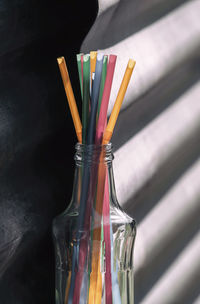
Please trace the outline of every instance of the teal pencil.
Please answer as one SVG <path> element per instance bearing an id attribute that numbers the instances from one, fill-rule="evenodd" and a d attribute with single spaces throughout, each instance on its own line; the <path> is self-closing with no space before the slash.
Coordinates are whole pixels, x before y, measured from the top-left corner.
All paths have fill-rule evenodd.
<path id="1" fill-rule="evenodd" d="M 101 105 L 102 97 L 105 83 L 107 70 L 107 66 L 108 56 L 106 55 L 104 56 L 103 65 L 102 71 L 101 82 L 100 86 L 99 99 L 98 103 L 97 116 L 97 121 L 98 121 Z"/>
<path id="2" fill-rule="evenodd" d="M 83 84 L 82 80 L 83 82 L 82 78 L 81 63 L 81 57 L 82 53 L 76 55 L 77 61 L 78 71 L 80 84 L 81 94 L 82 100 L 83 98 Z"/>
<path id="3" fill-rule="evenodd" d="M 90 89 L 90 57 L 88 54 L 83 56 L 83 96 L 82 115 L 82 143 L 85 144 L 86 142 L 87 133 L 89 113 L 89 107 Z"/>

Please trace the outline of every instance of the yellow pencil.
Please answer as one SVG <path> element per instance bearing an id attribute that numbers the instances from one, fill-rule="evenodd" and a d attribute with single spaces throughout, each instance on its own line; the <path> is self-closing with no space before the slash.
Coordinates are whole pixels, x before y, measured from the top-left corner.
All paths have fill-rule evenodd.
<path id="1" fill-rule="evenodd" d="M 131 77 L 132 73 L 136 63 L 134 60 L 130 59 L 129 60 L 123 79 L 115 102 L 115 103 L 108 122 L 106 129 L 103 136 L 103 144 L 107 144 L 110 140 L 112 136 L 113 132 L 119 113 L 125 94 Z"/>
<path id="2" fill-rule="evenodd" d="M 82 141 L 82 126 L 78 111 L 75 99 L 68 72 L 66 64 L 65 59 L 64 57 L 58 57 L 57 60 L 62 78 L 63 82 L 63 83 L 67 97 L 73 121 L 77 136 L 79 142 L 81 143 Z"/>
<path id="3" fill-rule="evenodd" d="M 91 83 L 92 81 L 92 75 L 95 71 L 96 63 L 97 56 L 97 52 L 95 51 L 91 51 L 90 54 L 90 65 L 91 79 Z"/>

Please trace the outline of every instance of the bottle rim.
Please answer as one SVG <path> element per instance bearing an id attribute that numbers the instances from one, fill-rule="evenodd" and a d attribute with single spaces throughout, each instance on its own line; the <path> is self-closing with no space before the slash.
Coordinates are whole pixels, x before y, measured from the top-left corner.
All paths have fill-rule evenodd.
<path id="1" fill-rule="evenodd" d="M 85 162 L 100 163 L 102 162 L 107 163 L 112 162 L 112 161 L 114 158 L 113 154 L 112 149 L 113 148 L 112 143 L 109 142 L 108 144 L 104 145 L 98 145 L 94 144 L 90 145 L 77 143 L 75 146 L 75 151 L 76 149 L 74 160 L 75 158 L 75 161 L 80 163 Z"/>
<path id="2" fill-rule="evenodd" d="M 101 145 L 97 144 L 89 144 L 91 145 L 83 144 L 78 142 L 75 146 L 76 151 L 77 150 L 79 149 L 88 150 L 90 151 L 91 149 L 93 150 L 106 149 L 104 150 L 108 151 L 112 150 L 113 146 L 111 142 L 110 142 L 107 144 L 102 145 L 100 144 Z"/>

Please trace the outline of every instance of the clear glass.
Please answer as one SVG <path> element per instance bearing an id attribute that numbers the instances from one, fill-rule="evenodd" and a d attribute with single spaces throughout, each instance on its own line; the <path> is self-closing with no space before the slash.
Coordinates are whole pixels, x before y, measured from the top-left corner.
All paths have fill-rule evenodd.
<path id="1" fill-rule="evenodd" d="M 75 164 L 76 162 L 72 198 L 69 206 L 63 213 L 54 219 L 53 226 L 53 235 L 55 247 L 56 263 L 56 304 L 79 303 L 86 304 L 134 304 L 134 279 L 133 256 L 134 243 L 136 232 L 136 222 L 122 210 L 117 200 L 116 196 L 112 164 L 113 156 L 111 144 L 101 146 L 76 144 Z"/>

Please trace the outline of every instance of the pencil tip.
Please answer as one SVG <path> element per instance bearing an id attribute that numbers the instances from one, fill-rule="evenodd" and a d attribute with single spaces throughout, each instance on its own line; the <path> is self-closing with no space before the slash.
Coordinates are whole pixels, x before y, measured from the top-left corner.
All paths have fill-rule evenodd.
<path id="1" fill-rule="evenodd" d="M 104 60 L 103 59 L 104 56 L 103 53 L 98 53 L 97 58 L 98 61 Z"/>
<path id="2" fill-rule="evenodd" d="M 84 63 L 85 62 L 87 62 L 89 60 L 90 56 L 91 55 L 87 54 L 83 56 Z"/>
<path id="3" fill-rule="evenodd" d="M 81 61 L 81 56 L 84 54 L 82 53 L 76 55 L 78 61 Z"/>
<path id="4" fill-rule="evenodd" d="M 134 67 L 136 63 L 137 62 L 132 59 L 129 59 L 128 66 L 130 68 L 134 68 Z"/>
<path id="5" fill-rule="evenodd" d="M 58 65 L 59 63 L 60 65 L 63 61 L 64 57 L 61 57 L 57 58 Z"/>
<path id="6" fill-rule="evenodd" d="M 95 59 L 95 58 L 97 55 L 97 51 L 91 51 L 90 53 L 90 57 L 91 59 Z"/>
<path id="7" fill-rule="evenodd" d="M 109 62 L 111 63 L 115 63 L 117 59 L 117 55 L 111 54 L 109 57 Z"/>
<path id="8" fill-rule="evenodd" d="M 108 56 L 106 55 L 104 55 L 104 58 L 103 63 L 106 63 L 108 59 Z"/>

